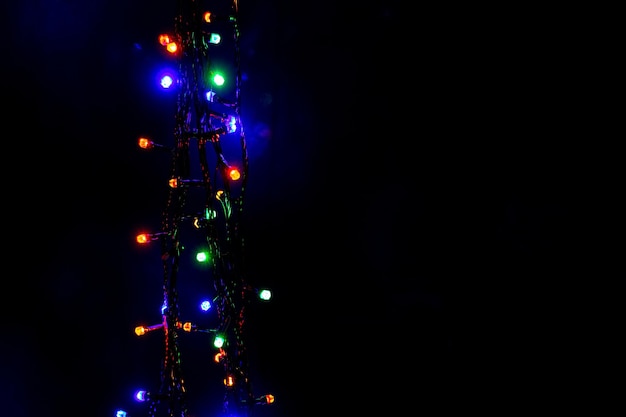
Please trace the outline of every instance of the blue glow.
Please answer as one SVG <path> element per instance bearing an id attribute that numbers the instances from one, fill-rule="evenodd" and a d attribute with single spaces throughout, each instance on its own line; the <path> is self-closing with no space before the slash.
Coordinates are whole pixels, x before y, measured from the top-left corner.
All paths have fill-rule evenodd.
<path id="1" fill-rule="evenodd" d="M 168 89 L 172 86 L 173 82 L 173 78 L 169 75 L 164 75 L 161 79 L 160 83 L 163 88 Z"/>
<path id="2" fill-rule="evenodd" d="M 135 400 L 139 402 L 143 402 L 147 401 L 148 397 L 148 395 L 147 391 L 143 390 L 140 390 L 135 393 Z"/>
<path id="3" fill-rule="evenodd" d="M 237 127 L 236 121 L 237 123 L 236 117 L 232 116 L 229 117 L 228 128 L 228 133 L 233 133 L 236 131 Z"/>
<path id="4" fill-rule="evenodd" d="M 161 90 L 173 90 L 177 82 L 177 71 L 169 67 L 165 67 L 157 71 L 155 75 L 155 82 L 157 82 Z"/>

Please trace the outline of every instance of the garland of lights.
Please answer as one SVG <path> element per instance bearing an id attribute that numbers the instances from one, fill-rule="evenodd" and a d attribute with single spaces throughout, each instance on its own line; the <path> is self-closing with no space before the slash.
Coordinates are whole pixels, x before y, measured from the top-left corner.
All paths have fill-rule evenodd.
<path id="1" fill-rule="evenodd" d="M 224 383 L 223 412 L 227 416 L 249 416 L 254 405 L 273 404 L 274 395 L 253 396 L 248 370 L 248 354 L 245 339 L 246 308 L 253 299 L 270 300 L 270 290 L 253 288 L 245 280 L 243 267 L 244 241 L 240 228 L 248 171 L 246 140 L 240 114 L 241 75 L 239 46 L 238 1 L 233 0 L 228 13 L 221 15 L 201 10 L 198 0 L 177 0 L 178 13 L 175 20 L 173 33 L 159 35 L 159 43 L 178 61 L 178 74 L 169 79 L 172 87 L 178 88 L 173 147 L 158 144 L 147 138 L 140 138 L 138 145 L 143 150 L 163 150 L 171 153 L 171 162 L 167 203 L 162 213 L 161 230 L 155 233 L 141 233 L 136 238 L 139 244 L 160 243 L 163 272 L 163 300 L 160 323 L 148 326 L 137 326 L 134 331 L 139 337 L 159 329 L 164 334 L 164 352 L 158 391 L 140 390 L 135 393 L 135 400 L 147 403 L 150 416 L 189 417 L 186 386 L 181 363 L 181 354 L 178 338 L 183 332 L 199 332 L 213 335 L 214 360 L 223 369 Z M 181 254 L 184 248 L 183 240 L 188 232 L 200 234 L 208 249 L 205 254 L 210 266 L 207 279 L 211 280 L 215 293 L 212 299 L 203 304 L 204 309 L 216 307 L 217 325 L 213 328 L 204 328 L 181 319 L 177 288 Z M 222 44 L 218 29 L 232 29 L 235 52 L 235 86 L 232 98 L 218 95 L 219 72 L 212 67 L 209 50 Z M 222 140 L 232 140 L 238 136 L 241 154 L 234 158 L 238 163 L 230 163 L 222 146 Z M 197 153 L 199 168 L 192 165 L 192 151 Z M 126 417 L 126 411 L 119 410 L 116 417 Z"/>

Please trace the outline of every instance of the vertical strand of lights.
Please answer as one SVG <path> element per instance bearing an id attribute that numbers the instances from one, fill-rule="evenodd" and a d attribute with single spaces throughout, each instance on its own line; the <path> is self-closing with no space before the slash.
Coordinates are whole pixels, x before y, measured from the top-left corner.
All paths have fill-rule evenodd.
<path id="1" fill-rule="evenodd" d="M 158 239 L 163 273 L 162 283 L 163 299 L 160 325 L 136 327 L 137 336 L 158 329 L 163 330 L 164 348 L 158 392 L 151 394 L 145 390 L 141 398 L 149 401 L 149 416 L 189 417 L 187 393 L 179 342 L 182 332 L 198 331 L 216 337 L 212 347 L 219 353 L 210 352 L 223 376 L 224 391 L 222 409 L 226 417 L 243 417 L 251 415 L 253 405 L 274 403 L 273 395 L 254 396 L 250 380 L 246 334 L 246 318 L 248 305 L 259 292 L 246 281 L 244 238 L 241 228 L 249 165 L 246 139 L 241 118 L 241 75 L 239 15 L 238 0 L 233 0 L 226 13 L 217 15 L 202 8 L 199 0 L 178 0 L 172 34 L 162 35 L 159 40 L 177 60 L 176 99 L 172 149 L 156 144 L 145 138 L 140 139 L 140 146 L 146 149 L 167 149 L 171 151 L 168 192 L 165 206 L 161 213 L 161 230 L 157 233 L 137 236 L 138 242 L 147 243 Z M 201 330 L 197 325 L 187 322 L 183 324 L 178 290 L 181 258 L 185 253 L 185 241 L 191 231 L 205 242 L 211 254 L 206 278 L 215 292 L 212 296 L 217 325 L 212 329 Z M 235 77 L 233 92 L 223 94 L 211 84 L 210 77 L 215 71 L 211 49 L 219 38 L 212 30 L 217 21 L 233 33 Z M 241 152 L 232 157 L 222 143 L 226 140 L 238 143 Z"/>
<path id="2" fill-rule="evenodd" d="M 226 335 L 226 342 L 222 349 L 225 354 L 221 357 L 224 373 L 224 382 L 225 390 L 223 403 L 225 415 L 230 415 L 233 411 L 239 415 L 249 415 L 254 402 L 248 371 L 248 362 L 244 328 L 245 324 L 246 308 L 248 301 L 248 287 L 244 281 L 243 260 L 244 239 L 239 229 L 248 174 L 248 161 L 246 140 L 240 113 L 241 75 L 240 54 L 239 50 L 238 1 L 234 0 L 229 19 L 232 24 L 236 74 L 235 79 L 235 98 L 231 106 L 234 111 L 241 150 L 241 176 L 237 182 L 239 194 L 235 196 L 227 166 L 223 162 L 223 154 L 219 140 L 212 140 L 213 147 L 218 159 L 218 166 L 223 165 L 220 171 L 224 188 L 219 197 L 219 201 L 226 207 L 223 226 L 223 236 L 219 239 L 222 250 L 214 269 L 215 275 L 214 285 L 217 295 L 217 312 L 219 320 L 218 332 Z M 217 236 L 208 236 L 208 240 L 214 240 Z"/>
<path id="3" fill-rule="evenodd" d="M 161 230 L 164 235 L 161 239 L 161 258 L 163 270 L 163 287 L 164 299 L 162 308 L 164 337 L 164 351 L 158 395 L 152 401 L 150 416 L 155 416 L 161 401 L 167 400 L 167 415 L 171 417 L 178 416 L 187 417 L 186 389 L 183 377 L 182 364 L 176 324 L 180 322 L 177 287 L 181 247 L 179 229 L 184 216 L 184 212 L 188 191 L 188 187 L 170 187 L 166 204 L 162 214 Z M 190 83 L 186 69 L 185 58 L 187 54 L 180 53 L 178 75 L 179 91 L 175 116 L 174 143 L 170 169 L 170 178 L 189 178 L 191 171 L 189 136 L 189 109 L 192 98 L 188 87 Z M 184 1 L 178 1 L 178 13 L 175 20 L 173 40 L 176 45 L 187 45 L 189 34 L 185 20 Z"/>

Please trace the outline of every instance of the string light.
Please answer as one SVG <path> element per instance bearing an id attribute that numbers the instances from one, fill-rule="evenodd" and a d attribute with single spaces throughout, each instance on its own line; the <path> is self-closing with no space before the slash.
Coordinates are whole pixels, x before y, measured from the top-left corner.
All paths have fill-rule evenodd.
<path id="1" fill-rule="evenodd" d="M 212 305 L 210 300 L 203 300 L 200 305 L 200 309 L 203 311 L 207 311 L 211 309 Z"/>
<path id="2" fill-rule="evenodd" d="M 229 21 L 233 22 L 236 21 L 236 17 L 231 15 L 216 15 L 209 11 L 205 11 L 203 14 L 203 18 L 206 23 L 213 23 L 218 22 Z"/>
<path id="3" fill-rule="evenodd" d="M 159 239 L 165 236 L 167 236 L 167 233 L 163 232 L 158 232 L 160 233 L 141 233 L 137 235 L 136 234 L 136 239 L 137 243 L 142 244 L 146 244 Z"/>
<path id="4" fill-rule="evenodd" d="M 227 170 L 227 174 L 230 179 L 234 181 L 236 181 L 240 179 L 241 177 L 241 173 L 238 168 L 230 166 L 225 170 Z"/>
<path id="5" fill-rule="evenodd" d="M 217 94 L 214 90 L 209 90 L 205 92 L 205 96 L 207 101 L 213 103 L 218 103 L 226 107 L 235 107 L 236 105 L 237 104 L 224 98 L 218 95 Z"/>
<path id="6" fill-rule="evenodd" d="M 178 50 L 178 45 L 173 38 L 168 34 L 160 34 L 158 38 L 159 43 L 163 46 L 167 52 L 173 55 L 174 53 L 175 55 Z"/>
<path id="7" fill-rule="evenodd" d="M 137 390 L 135 394 L 135 399 L 139 402 L 143 402 L 148 401 L 150 397 L 150 393 L 144 390 Z"/>
<path id="8" fill-rule="evenodd" d="M 225 339 L 223 335 L 221 334 L 216 334 L 216 335 L 213 342 L 213 346 L 219 349 L 223 347 L 225 342 Z"/>
<path id="9" fill-rule="evenodd" d="M 271 299 L 272 295 L 272 294 L 271 290 L 267 289 L 263 289 L 258 292 L 258 294 L 260 299 L 265 301 L 269 301 Z"/>
<path id="10" fill-rule="evenodd" d="M 159 144 L 149 139 L 144 137 L 140 137 L 138 140 L 138 145 L 141 149 L 150 150 L 163 150 L 172 151 L 169 147 Z"/>
<path id="11" fill-rule="evenodd" d="M 211 12 L 199 10 L 199 2 L 192 2 L 177 10 L 172 30 L 158 35 L 158 42 L 178 64 L 176 71 L 169 69 L 157 73 L 161 88 L 178 92 L 172 147 L 165 146 L 145 137 L 140 137 L 137 143 L 141 150 L 165 150 L 171 153 L 172 163 L 168 178 L 169 194 L 162 215 L 160 232 L 136 234 L 136 242 L 141 245 L 159 241 L 161 248 L 163 302 L 161 306 L 162 323 L 135 326 L 135 334 L 140 337 L 153 333 L 164 338 L 164 348 L 158 389 L 136 391 L 135 400 L 149 405 L 149 417 L 161 416 L 158 410 L 163 399 L 167 399 L 167 417 L 191 417 L 187 407 L 188 391 L 182 373 L 181 358 L 184 354 L 179 345 L 179 336 L 189 332 L 211 334 L 215 361 L 223 370 L 224 393 L 223 406 L 226 414 L 245 417 L 251 414 L 250 406 L 274 404 L 274 395 L 254 396 L 250 379 L 245 329 L 247 304 L 257 299 L 263 302 L 271 301 L 272 293 L 269 289 L 254 289 L 246 281 L 241 263 L 243 257 L 242 209 L 248 174 L 247 146 L 240 113 L 241 78 L 239 48 L 238 2 L 233 0 L 231 14 L 216 15 Z M 181 320 L 177 285 L 181 274 L 179 259 L 184 249 L 181 239 L 187 236 L 185 225 L 203 238 L 204 246 L 196 252 L 196 261 L 208 267 L 191 268 L 204 274 L 214 284 L 212 298 L 201 302 L 200 309 L 212 316 L 218 323 L 213 327 L 204 327 L 199 323 Z M 220 60 L 209 59 L 210 54 L 224 49 L 219 22 L 226 22 L 234 34 L 236 76 L 230 78 L 212 65 Z M 193 193 L 205 193 L 201 208 L 193 210 L 194 200 L 187 198 L 193 188 Z M 233 156 L 228 153 L 237 141 L 230 141 L 237 136 L 241 149 Z M 118 409 L 116 417 L 126 417 L 125 412 Z M 223 213 L 219 213 L 215 205 L 221 206 Z M 222 147 L 222 137 L 228 146 Z M 199 167 L 191 167 L 197 160 Z M 199 15 L 204 22 L 197 22 Z"/>
<path id="12" fill-rule="evenodd" d="M 221 43 L 221 37 L 219 34 L 215 33 L 211 33 L 209 36 L 209 43 L 214 44 L 216 45 Z"/>
<path id="13" fill-rule="evenodd" d="M 175 178 L 171 178 L 168 182 L 169 186 L 172 188 L 179 188 L 186 187 L 201 186 L 205 185 L 204 181 L 200 179 L 189 179 Z"/>
<path id="14" fill-rule="evenodd" d="M 270 394 L 266 394 L 266 395 L 259 397 L 256 399 L 256 403 L 259 404 L 270 404 L 274 403 L 275 399 L 274 395 Z"/>
<path id="15" fill-rule="evenodd" d="M 160 329 L 164 328 L 164 324 L 156 324 L 158 325 L 148 326 L 138 326 L 135 328 L 135 332 L 137 336 L 142 336 L 149 332 L 159 329 Z"/>

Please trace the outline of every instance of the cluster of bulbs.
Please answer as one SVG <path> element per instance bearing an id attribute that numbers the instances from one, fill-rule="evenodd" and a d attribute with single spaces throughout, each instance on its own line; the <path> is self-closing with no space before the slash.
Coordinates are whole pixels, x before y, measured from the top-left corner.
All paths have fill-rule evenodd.
<path id="1" fill-rule="evenodd" d="M 153 242 L 161 242 L 163 262 L 166 266 L 165 293 L 161 311 L 162 321 L 156 324 L 135 326 L 135 334 L 141 337 L 156 331 L 164 335 L 166 350 L 162 372 L 161 387 L 155 391 L 140 389 L 135 392 L 134 398 L 137 402 L 150 404 L 150 416 L 155 417 L 157 404 L 164 400 L 181 403 L 170 410 L 170 417 L 188 417 L 184 398 L 186 393 L 178 362 L 179 353 L 176 341 L 178 332 L 196 332 L 209 334 L 213 336 L 214 361 L 224 368 L 223 382 L 227 393 L 233 394 L 225 403 L 239 402 L 239 408 L 227 410 L 228 416 L 245 416 L 250 405 L 275 403 L 273 394 L 254 396 L 249 391 L 249 379 L 244 365 L 245 359 L 243 341 L 243 304 L 249 296 L 241 294 L 254 294 L 256 299 L 264 303 L 272 299 L 272 291 L 266 288 L 255 288 L 242 281 L 237 273 L 228 276 L 239 267 L 233 266 L 239 259 L 232 256 L 241 237 L 231 235 L 239 229 L 237 215 L 241 212 L 243 194 L 233 198 L 233 189 L 238 186 L 243 190 L 247 174 L 246 146 L 239 114 L 238 90 L 234 100 L 228 100 L 215 92 L 228 80 L 220 71 L 209 71 L 206 79 L 197 77 L 196 71 L 201 67 L 208 48 L 222 44 L 222 35 L 213 31 L 205 31 L 204 27 L 219 22 L 235 25 L 235 40 L 238 36 L 236 13 L 237 0 L 233 0 L 235 14 L 217 15 L 210 12 L 197 13 L 193 11 L 186 17 L 183 12 L 177 17 L 175 33 L 158 35 L 158 42 L 170 56 L 180 59 L 179 73 L 166 73 L 159 81 L 160 87 L 168 89 L 179 88 L 179 106 L 176 117 L 175 144 L 171 147 L 158 143 L 147 137 L 140 137 L 137 142 L 140 149 L 148 151 L 164 151 L 170 153 L 174 168 L 168 182 L 170 195 L 160 231 L 138 233 L 135 238 L 138 244 L 147 245 Z M 201 311 L 215 311 L 220 323 L 214 328 L 203 327 L 194 322 L 180 320 L 175 284 L 181 250 L 179 227 L 182 221 L 188 221 L 200 234 L 205 233 L 209 249 L 203 248 L 196 252 L 196 261 L 211 264 L 217 295 L 200 303 Z M 221 187 L 213 183 L 210 173 L 208 158 L 200 156 L 202 178 L 192 178 L 189 162 L 189 144 L 196 141 L 200 155 L 211 149 L 215 151 L 215 170 L 222 183 Z M 243 156 L 240 167 L 228 162 L 221 148 L 222 137 L 239 134 Z M 208 196 L 202 209 L 192 214 L 180 213 L 188 205 L 183 202 L 193 190 L 205 191 Z M 116 410 L 116 417 L 128 417 L 126 410 Z M 199 31 L 195 16 L 201 16 L 203 29 Z M 222 106 L 225 112 L 212 110 L 211 106 Z M 191 7 L 198 7 L 197 2 L 192 2 Z M 169 387 L 163 384 L 169 378 Z M 221 213 L 214 207 L 221 207 Z"/>

